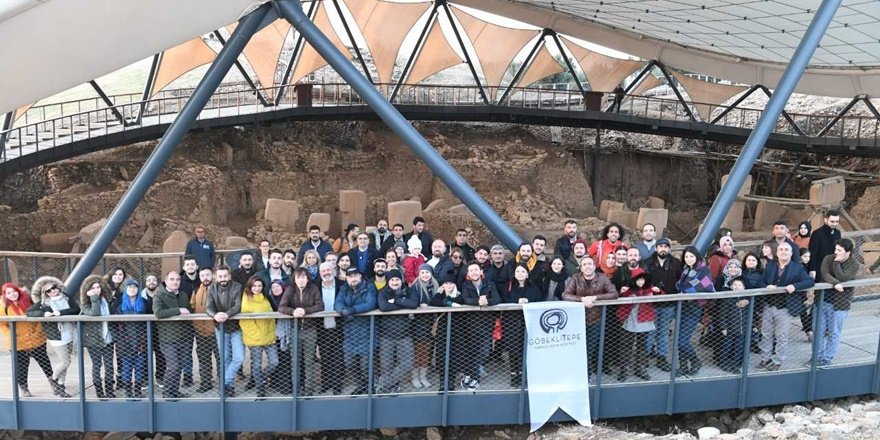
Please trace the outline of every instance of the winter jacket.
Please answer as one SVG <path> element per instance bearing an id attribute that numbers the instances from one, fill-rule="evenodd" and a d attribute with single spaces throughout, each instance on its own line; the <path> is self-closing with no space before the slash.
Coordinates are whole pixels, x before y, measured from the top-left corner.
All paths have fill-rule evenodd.
<path id="1" fill-rule="evenodd" d="M 563 235 L 563 236 L 557 239 L 555 246 L 555 253 L 563 257 L 564 260 L 568 260 L 572 253 L 572 243 L 568 236 Z"/>
<path id="2" fill-rule="evenodd" d="M 26 310 L 27 317 L 44 318 L 46 312 L 58 311 L 61 316 L 78 315 L 80 310 L 76 295 L 68 296 L 65 285 L 57 278 L 49 276 L 43 276 L 36 280 L 31 290 L 32 295 L 37 296 L 38 301 Z M 53 317 L 47 317 L 41 324 L 44 333 L 48 341 L 53 341 L 57 343 L 61 341 L 72 342 L 76 333 L 76 324 L 72 322 L 53 322 Z M 41 292 L 47 284 L 54 284 L 60 288 L 60 294 L 53 298 Z"/>
<path id="3" fill-rule="evenodd" d="M 329 252 L 333 250 L 330 244 L 323 240 L 320 240 L 318 245 L 316 247 L 310 240 L 306 240 L 301 246 L 298 252 L 296 263 L 298 267 L 303 263 L 304 257 L 305 252 L 309 250 L 315 250 L 318 254 L 320 258 L 320 261 L 324 261 L 324 256 Z"/>
<path id="4" fill-rule="evenodd" d="M 505 262 L 499 267 L 494 264 L 491 261 L 484 270 L 484 279 L 494 284 L 496 292 L 499 294 L 507 288 L 510 278 L 511 271 L 508 267 L 509 263 Z M 461 286 L 462 292 L 465 286 Z"/>
<path id="5" fill-rule="evenodd" d="M 540 291 L 530 280 L 526 280 L 525 286 L 520 286 L 518 282 L 514 280 L 512 286 L 510 286 L 502 297 L 502 302 L 505 303 L 518 304 L 520 299 L 526 299 L 530 303 L 543 301 L 543 296 Z"/>
<path id="6" fill-rule="evenodd" d="M 434 277 L 427 284 L 418 279 L 409 287 L 409 294 L 413 296 L 419 305 L 424 304 L 429 305 L 435 296 L 443 293 L 440 285 Z M 427 341 L 431 339 L 431 330 L 433 321 L 437 316 L 429 314 L 415 314 L 411 324 L 411 335 L 415 341 Z"/>
<path id="7" fill-rule="evenodd" d="M 425 256 L 420 254 L 417 256 L 407 255 L 403 261 L 404 275 L 407 285 L 411 285 L 416 279 L 418 275 L 418 271 L 420 266 L 426 262 Z"/>
<path id="8" fill-rule="evenodd" d="M 456 276 L 454 264 L 448 255 L 442 255 L 434 268 L 434 276 L 438 283 L 442 285 L 445 281 L 456 281 Z"/>
<path id="9" fill-rule="evenodd" d="M 541 282 L 541 291 L 545 298 L 546 299 L 548 295 L 552 297 L 551 300 L 561 300 L 565 285 L 569 277 L 564 268 L 563 267 L 562 273 L 558 274 L 553 273 L 551 269 L 545 272 L 544 277 Z M 556 282 L 554 290 L 550 292 L 551 281 L 555 280 Z"/>
<path id="10" fill-rule="evenodd" d="M 821 279 L 821 265 L 826 255 L 833 255 L 835 244 L 841 237 L 841 231 L 838 229 L 833 229 L 824 224 L 812 232 L 810 239 L 809 250 L 811 255 L 811 259 L 808 264 L 808 270 L 817 272 L 817 279 Z M 797 261 L 796 257 L 793 255 L 792 260 Z"/>
<path id="11" fill-rule="evenodd" d="M 717 279 L 727 265 L 731 258 L 736 258 L 738 253 L 734 250 L 731 256 L 727 256 L 718 249 L 709 259 L 709 267 L 710 273 L 713 279 Z"/>
<path id="12" fill-rule="evenodd" d="M 472 280 L 466 280 L 464 284 L 461 287 L 461 292 L 463 303 L 467 305 L 479 306 L 479 296 L 486 296 L 488 301 L 487 306 L 493 306 L 498 304 L 502 301 L 495 285 L 483 277 L 479 290 Z"/>
<path id="13" fill-rule="evenodd" d="M 834 285 L 856 279 L 861 266 L 856 259 L 852 256 L 842 263 L 834 261 L 835 255 L 832 254 L 825 257 L 821 265 L 821 269 L 822 281 Z M 854 289 L 851 287 L 847 287 L 840 292 L 833 288 L 825 290 L 824 298 L 824 302 L 831 304 L 835 311 L 850 310 Z"/>
<path id="14" fill-rule="evenodd" d="M 640 241 L 632 246 L 636 247 L 640 253 L 640 261 L 644 263 L 655 251 L 656 247 L 656 238 L 650 246 L 643 241 Z"/>
<path id="15" fill-rule="evenodd" d="M 637 268 L 631 271 L 631 277 L 628 283 L 629 289 L 619 295 L 622 297 L 630 297 L 651 296 L 655 295 L 652 289 L 650 274 L 641 268 Z M 656 315 L 652 303 L 640 303 L 637 315 L 637 322 L 650 322 L 656 320 Z M 635 306 L 634 304 L 624 304 L 617 307 L 617 318 L 620 322 L 624 322 L 630 314 Z M 645 283 L 641 288 L 636 285 L 636 280 L 640 278 L 645 278 Z M 655 294 L 662 294 L 662 292 Z"/>
<path id="16" fill-rule="evenodd" d="M 370 340 L 370 318 L 362 316 L 352 316 L 356 314 L 360 314 L 368 312 L 377 308 L 377 295 L 374 284 L 364 280 L 353 288 L 347 283 L 342 285 L 337 295 L 334 307 L 335 311 L 344 315 L 352 312 L 347 318 L 343 329 L 344 333 L 343 340 L 343 350 L 345 354 L 366 355 L 371 351 Z"/>
<path id="17" fill-rule="evenodd" d="M 394 290 L 387 286 L 378 292 L 377 297 L 378 307 L 381 311 L 386 312 L 408 309 L 415 309 L 419 307 L 419 302 L 415 291 L 402 285 L 400 289 Z M 406 315 L 392 315 L 388 316 L 378 317 L 378 336 L 381 338 L 399 340 L 411 336 L 410 331 L 411 319 Z M 390 299 L 394 299 L 393 303 L 389 302 Z"/>
<path id="18" fill-rule="evenodd" d="M 583 275 L 580 273 L 570 277 L 563 292 L 562 296 L 563 300 L 570 301 L 581 301 L 581 298 L 588 296 L 596 296 L 598 300 L 613 300 L 618 298 L 619 294 L 609 279 L 602 274 L 597 273 L 590 279 L 585 279 Z M 592 307 L 587 310 L 587 324 L 595 324 L 600 320 L 601 313 L 598 307 Z"/>
<path id="19" fill-rule="evenodd" d="M 211 241 L 206 239 L 200 242 L 197 238 L 193 238 L 188 242 L 185 251 L 185 255 L 194 255 L 199 267 L 215 267 L 216 255 L 214 246 Z"/>
<path id="20" fill-rule="evenodd" d="M 373 265 L 374 261 L 378 256 L 377 251 L 372 246 L 368 246 L 365 251 L 361 251 L 357 247 L 350 249 L 348 253 L 351 263 L 351 267 L 357 268 L 365 278 L 374 278 Z"/>
<path id="21" fill-rule="evenodd" d="M 574 254 L 570 254 L 565 260 L 565 271 L 569 276 L 573 276 L 581 271 L 581 262 L 585 258 L 590 258 L 589 254 L 579 258 L 574 256 Z"/>
<path id="22" fill-rule="evenodd" d="M 180 315 L 180 308 L 189 308 L 190 304 L 189 297 L 178 289 L 178 292 L 169 292 L 163 284 L 158 287 L 158 292 L 153 298 L 152 310 L 158 319 L 165 319 Z M 186 342 L 188 338 L 192 338 L 193 330 L 191 322 L 185 321 L 172 321 L 174 322 L 157 323 L 160 344 L 164 344 Z"/>
<path id="23" fill-rule="evenodd" d="M 242 332 L 242 339 L 245 346 L 261 346 L 274 345 L 276 338 L 276 324 L 274 319 L 241 319 L 238 322 Z M 272 312 L 272 307 L 267 297 L 263 293 L 249 295 L 243 294 L 241 297 L 240 310 L 241 314 L 256 313 L 268 313 Z"/>
<path id="24" fill-rule="evenodd" d="M 202 283 L 198 276 L 198 273 L 195 274 L 195 278 L 190 278 L 185 272 L 181 270 L 180 273 L 180 278 L 181 278 L 179 290 L 187 295 L 187 297 L 191 297 L 196 290 Z"/>
<path id="25" fill-rule="evenodd" d="M 753 268 L 752 269 L 743 267 L 743 271 L 741 276 L 744 280 L 746 289 L 756 289 L 765 287 L 763 280 L 763 271 Z"/>
<path id="26" fill-rule="evenodd" d="M 398 239 L 391 235 L 384 240 L 380 248 L 379 254 L 383 256 L 390 250 L 394 249 L 398 244 L 402 245 L 405 253 L 408 253 L 408 248 L 405 240 L 403 235 Z"/>
<path id="27" fill-rule="evenodd" d="M 121 321 L 114 323 L 113 337 L 116 344 L 118 355 L 124 357 L 146 352 L 147 334 L 147 323 L 142 321 Z M 140 315 L 146 315 L 151 313 L 146 300 L 137 295 L 133 300 L 125 294 L 112 311 L 113 314 Z M 140 287 L 136 280 L 129 279 L 125 281 L 123 291 L 131 284 Z"/>
<path id="28" fill-rule="evenodd" d="M 281 298 L 277 308 L 278 312 L 283 314 L 292 315 L 296 308 L 302 308 L 306 315 L 318 312 L 324 311 L 326 306 L 323 301 L 321 290 L 319 286 L 310 282 L 303 290 L 294 284 L 286 288 Z M 301 324 L 301 329 L 317 329 L 322 320 L 318 319 L 309 319 L 305 318 L 296 320 Z"/>
<path id="29" fill-rule="evenodd" d="M 746 298 L 727 298 L 717 302 L 716 307 L 719 308 L 717 315 L 720 318 L 718 324 L 719 330 L 726 330 L 729 335 L 743 335 L 747 330 L 747 315 L 748 307 L 741 308 L 736 305 L 739 301 Z"/>
<path id="30" fill-rule="evenodd" d="M 786 265 L 781 274 L 778 273 L 778 262 L 774 260 L 768 263 L 764 271 L 764 276 L 763 280 L 766 286 L 772 285 L 781 288 L 792 284 L 796 290 L 791 294 L 785 293 L 770 295 L 766 297 L 766 304 L 781 309 L 785 308 L 791 316 L 799 316 L 804 309 L 804 304 L 806 297 L 804 290 L 808 289 L 814 286 L 815 282 L 806 271 L 803 265 L 794 260 L 791 261 Z"/>
<path id="31" fill-rule="evenodd" d="M 222 312 L 226 313 L 230 318 L 241 312 L 243 290 L 242 286 L 235 282 L 229 282 L 227 286 L 222 288 L 217 282 L 208 287 L 208 298 L 205 309 L 205 312 L 208 316 L 213 318 L 215 314 Z M 226 333 L 233 333 L 240 329 L 240 323 L 236 320 L 228 319 L 224 324 L 224 329 Z M 220 323 L 215 322 L 215 327 L 219 327 Z"/>
<path id="32" fill-rule="evenodd" d="M 251 277 L 258 274 L 261 271 L 257 269 L 256 264 L 254 264 L 249 270 L 245 270 L 242 266 L 232 271 L 231 277 L 233 281 L 243 286 L 247 285 L 247 283 Z"/>
<path id="33" fill-rule="evenodd" d="M 91 275 L 84 280 L 80 288 L 80 305 L 82 315 L 91 316 L 108 316 L 119 306 L 112 298 L 112 292 L 109 286 L 102 277 L 95 275 Z M 84 347 L 91 347 L 100 348 L 114 341 L 113 331 L 115 327 L 112 322 L 105 321 L 101 322 L 86 322 L 82 324 L 82 343 Z M 88 296 L 87 293 L 91 285 L 98 281 L 101 285 L 101 294 L 94 296 Z"/>
<path id="34" fill-rule="evenodd" d="M 588 249 L 587 253 L 596 263 L 597 270 L 601 269 L 604 274 L 615 272 L 613 267 L 606 266 L 607 255 L 615 253 L 618 248 L 624 246 L 623 240 L 618 240 L 612 244 L 608 239 L 604 239 L 593 242 Z"/>
<path id="35" fill-rule="evenodd" d="M 206 310 L 208 299 L 208 291 L 210 286 L 205 286 L 204 284 L 200 284 L 190 299 L 190 310 L 198 314 L 207 312 Z M 200 336 L 206 337 L 214 335 L 214 326 L 211 321 L 202 320 L 192 322 L 195 332 Z"/>
<path id="36" fill-rule="evenodd" d="M 17 322 L 15 325 L 16 349 L 17 351 L 33 349 L 46 344 L 46 337 L 39 322 Z M 23 310 L 19 310 L 17 306 L 8 302 L 4 298 L 2 307 L 0 305 L 0 316 L 25 316 L 27 310 L 32 304 L 28 301 L 22 305 Z M 11 327 L 9 322 L 0 322 L 0 332 L 5 336 L 6 346 L 7 350 L 11 350 Z M 25 295 L 28 293 L 23 292 L 19 295 Z"/>
<path id="37" fill-rule="evenodd" d="M 416 235 L 415 231 L 410 232 L 404 235 L 404 241 L 408 242 L 411 237 L 415 236 L 421 241 L 422 247 L 422 253 L 425 257 L 427 259 L 431 258 L 432 251 L 431 247 L 434 241 L 432 236 L 429 231 L 425 230 L 420 234 Z"/>

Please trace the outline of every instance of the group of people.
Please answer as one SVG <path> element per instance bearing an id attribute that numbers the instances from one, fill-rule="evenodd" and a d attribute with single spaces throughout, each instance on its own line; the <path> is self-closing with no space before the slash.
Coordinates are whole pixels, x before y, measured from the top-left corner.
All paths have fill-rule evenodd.
<path id="1" fill-rule="evenodd" d="M 784 221 L 777 222 L 760 252 L 739 253 L 729 233 L 721 233 L 708 257 L 693 246 L 674 257 L 670 240 L 657 237 L 654 224 L 642 224 L 640 241 L 626 245 L 624 227 L 609 223 L 592 244 L 579 236 L 577 221 L 567 221 L 551 255 L 546 254 L 547 239 L 540 235 L 519 245 L 510 259 L 501 245 L 471 247 L 466 229 L 457 231 L 451 244 L 432 238 L 422 217 L 414 218 L 412 231 L 404 234 L 404 226 L 380 220 L 372 233 L 361 232 L 358 225 L 347 225 L 344 236 L 331 243 L 324 240 L 319 226 L 309 226 L 309 238 L 297 252 L 273 248 L 267 240 L 260 241 L 258 252 L 244 251 L 228 256 L 228 264 L 217 264 L 215 251 L 201 226 L 187 248 L 181 270 L 167 273 L 161 283 L 156 276 L 145 276 L 144 286 L 117 267 L 104 277 L 92 275 L 74 295 L 55 277 L 41 277 L 29 292 L 9 282 L 1 287 L 0 315 L 39 317 L 41 321 L 15 324 L 16 376 L 20 394 L 29 396 L 27 371 L 30 357 L 37 361 L 57 396 L 70 397 L 64 386 L 77 332 L 75 324 L 53 319 L 65 315 L 154 314 L 160 321 L 181 315 L 204 314 L 212 320 L 173 320 L 152 324 L 156 378 L 166 399 L 187 397 L 180 389 L 194 386 L 193 366 L 198 364 L 199 393 L 213 390 L 215 377 L 229 397 L 236 395 L 237 381 L 246 380 L 262 399 L 270 389 L 289 394 L 296 383 L 301 395 L 338 394 L 348 385 L 355 394 L 367 392 L 371 382 L 376 393 L 397 392 L 403 386 L 429 390 L 448 363 L 451 389 L 478 390 L 492 352 L 507 352 L 510 387 L 522 385 L 524 323 L 521 313 L 412 313 L 418 309 L 577 300 L 587 308 L 587 347 L 590 373 L 598 369 L 600 324 L 604 316 L 604 373 L 616 373 L 620 381 L 632 375 L 650 381 L 649 363 L 666 372 L 694 375 L 703 367 L 693 342 L 702 321 L 705 340 L 712 346 L 712 361 L 725 371 L 738 372 L 743 360 L 743 339 L 753 321 L 760 341 L 760 369 L 777 371 L 787 359 L 791 324 L 813 306 L 815 296 L 807 291 L 819 280 L 834 285 L 822 295 L 821 314 L 808 314 L 808 332 L 821 325 L 818 365 L 827 365 L 834 359 L 853 292 L 840 284 L 855 278 L 859 270 L 853 242 L 840 237 L 838 211 L 830 210 L 824 215 L 824 225 L 813 231 L 805 224 L 791 237 Z M 115 398 L 114 390 L 123 390 L 128 398 L 140 398 L 148 373 L 146 322 L 122 320 L 83 322 L 81 342 L 92 360 L 92 381 L 98 398 Z M 676 314 L 677 301 L 611 305 L 602 313 L 595 303 L 616 298 L 735 291 L 767 287 L 784 289 L 784 294 L 682 302 L 677 337 L 678 365 L 670 357 L 670 326 Z M 388 314 L 376 318 L 373 337 L 370 317 L 362 315 L 375 309 Z M 376 353 L 380 362 L 370 382 L 370 353 Z M 245 316 L 272 312 L 288 315 L 294 319 Z M 246 351 L 250 356 L 250 376 L 242 377 Z M 4 322 L 0 328 L 8 334 L 11 326 Z M 292 378 L 294 361 L 300 376 Z"/>

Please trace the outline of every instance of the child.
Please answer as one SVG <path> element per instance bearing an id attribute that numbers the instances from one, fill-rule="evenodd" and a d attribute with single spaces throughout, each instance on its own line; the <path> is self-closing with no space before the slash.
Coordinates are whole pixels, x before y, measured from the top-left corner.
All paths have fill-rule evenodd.
<path id="1" fill-rule="evenodd" d="M 749 299 L 739 298 L 728 298 L 719 302 L 719 312 L 722 338 L 723 337 L 720 356 L 720 366 L 722 370 L 734 374 L 740 374 L 740 366 L 743 361 L 743 340 L 746 322 L 746 308 L 749 303 Z M 731 291 L 740 291 L 745 290 L 745 280 L 741 277 L 737 277 L 730 281 L 729 286 Z"/>
<path id="2" fill-rule="evenodd" d="M 144 376 L 146 360 L 146 322 L 118 322 L 116 327 L 115 340 L 118 347 L 117 353 L 121 356 L 121 373 L 122 383 L 117 386 L 125 391 L 126 397 L 130 399 L 138 399 L 142 398 L 140 383 L 145 380 Z M 137 280 L 129 279 L 124 281 L 123 296 L 117 304 L 118 308 L 114 310 L 114 314 L 148 314 L 147 302 L 140 294 L 140 286 Z"/>
<path id="3" fill-rule="evenodd" d="M 643 380 L 651 380 L 644 368 L 647 362 L 646 356 L 647 348 L 647 333 L 655 330 L 655 312 L 652 303 L 644 303 L 642 304 L 625 304 L 618 307 L 617 316 L 626 332 L 621 347 L 623 356 L 628 355 L 629 364 L 635 376 Z M 662 293 L 661 289 L 651 285 L 649 274 L 641 268 L 632 269 L 629 288 L 621 293 L 621 297 L 648 296 Z M 618 380 L 624 382 L 627 378 L 627 366 L 625 361 L 620 368 Z"/>
<path id="4" fill-rule="evenodd" d="M 407 243 L 409 254 L 407 254 L 403 260 L 404 275 L 407 286 L 412 286 L 419 274 L 419 268 L 426 263 L 425 256 L 421 253 L 422 247 L 421 241 L 416 237 L 412 237 Z"/>

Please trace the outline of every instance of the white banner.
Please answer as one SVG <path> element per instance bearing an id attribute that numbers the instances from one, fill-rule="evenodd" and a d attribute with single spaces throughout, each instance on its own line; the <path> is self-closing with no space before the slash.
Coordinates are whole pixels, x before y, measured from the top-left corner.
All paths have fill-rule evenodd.
<path id="1" fill-rule="evenodd" d="M 561 409 L 582 425 L 591 426 L 586 346 L 585 309 L 582 303 L 560 301 L 531 303 L 523 305 L 523 311 L 527 334 L 526 362 L 531 431 L 534 432 L 547 422 L 557 409 Z"/>

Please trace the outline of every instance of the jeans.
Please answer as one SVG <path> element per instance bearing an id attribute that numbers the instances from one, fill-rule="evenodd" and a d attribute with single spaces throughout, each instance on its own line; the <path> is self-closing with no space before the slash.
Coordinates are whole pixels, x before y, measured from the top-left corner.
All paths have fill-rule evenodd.
<path id="1" fill-rule="evenodd" d="M 300 391 L 307 395 L 312 395 L 318 393 L 318 364 L 315 356 L 317 341 L 317 330 L 313 328 L 300 330 L 299 337 L 301 352 L 302 365 L 304 369 L 304 379 L 303 383 L 304 389 Z M 292 349 L 298 345 L 294 341 Z M 284 353 L 290 353 L 289 350 Z"/>
<path id="2" fill-rule="evenodd" d="M 241 329 L 230 333 L 228 332 L 222 334 L 218 327 L 215 331 L 218 348 L 222 350 L 221 359 L 224 359 L 225 370 L 224 377 L 225 386 L 234 388 L 235 378 L 236 374 L 242 366 L 244 360 L 245 350 L 243 342 Z"/>
<path id="3" fill-rule="evenodd" d="M 761 329 L 762 337 L 760 345 L 762 361 L 772 361 L 774 364 L 781 365 L 786 358 L 789 340 L 789 333 L 791 326 L 792 320 L 798 318 L 791 316 L 786 308 L 777 308 L 773 306 L 765 306 L 763 312 Z"/>
<path id="4" fill-rule="evenodd" d="M 838 351 L 840 343 L 840 336 L 844 322 L 848 314 L 848 310 L 835 310 L 832 304 L 825 302 L 822 306 L 821 320 L 823 324 L 820 328 L 827 336 L 823 337 L 819 345 L 817 359 L 818 362 L 826 364 L 831 362 L 836 355 Z M 814 337 L 821 337 L 824 336 L 817 331 Z"/>
<path id="5" fill-rule="evenodd" d="M 655 329 L 647 334 L 647 351 L 650 353 L 655 351 L 660 357 L 666 357 L 669 352 L 669 334 L 670 324 L 674 316 L 675 310 L 675 306 L 665 307 L 656 306 L 654 310 L 656 315 L 655 324 Z"/>
<path id="6" fill-rule="evenodd" d="M 267 379 L 279 364 L 278 352 L 277 345 L 273 344 L 262 346 L 249 346 L 251 367 L 251 372 L 254 378 L 258 391 L 265 391 Z M 263 367 L 263 354 L 265 353 L 268 360 L 268 367 Z"/>
<path id="7" fill-rule="evenodd" d="M 164 378 L 163 396 L 170 398 L 180 397 L 179 389 L 183 364 L 186 354 L 187 349 L 191 349 L 190 341 L 176 341 L 178 342 L 161 343 L 160 346 L 165 359 L 166 368 Z"/>
<path id="8" fill-rule="evenodd" d="M 338 320 L 337 327 L 327 329 L 322 326 L 317 329 L 317 342 L 320 355 L 320 359 L 322 387 L 322 391 L 332 390 L 337 394 L 343 389 L 343 375 L 339 373 L 340 366 L 344 361 L 342 351 L 342 345 L 343 331 L 341 327 L 342 320 Z"/>
<path id="9" fill-rule="evenodd" d="M 88 347 L 88 351 L 92 364 L 91 370 L 92 374 L 92 381 L 96 390 L 100 389 L 105 390 L 109 393 L 114 389 L 112 387 L 114 379 L 114 361 L 113 356 L 114 348 L 114 344 L 107 344 L 101 347 Z M 104 374 L 100 374 L 103 366 Z"/>
<path id="10" fill-rule="evenodd" d="M 182 362 L 182 371 L 185 376 L 192 376 L 193 370 L 193 351 L 195 343 L 195 336 L 191 334 L 184 343 L 187 346 L 183 348 L 187 351 L 185 351 L 184 356 Z"/>
<path id="11" fill-rule="evenodd" d="M 597 367 L 599 347 L 599 333 L 600 323 L 598 322 L 594 324 L 587 323 L 586 328 L 587 359 L 589 367 L 589 371 L 594 372 L 596 371 Z"/>
<path id="12" fill-rule="evenodd" d="M 198 365 L 199 379 L 202 384 L 211 384 L 213 379 L 213 366 L 212 355 L 219 365 L 220 359 L 218 353 L 218 348 L 216 342 L 216 336 L 204 336 L 196 333 L 196 350 Z M 184 365 L 184 374 L 186 374 L 186 368 Z"/>
<path id="13" fill-rule="evenodd" d="M 344 363 L 349 376 L 350 381 L 355 387 L 355 392 L 365 391 L 367 386 L 367 379 L 369 363 L 369 356 L 365 355 L 348 353 L 344 353 Z"/>
<path id="14" fill-rule="evenodd" d="M 37 363 L 47 378 L 51 378 L 53 373 L 50 361 L 44 344 L 31 349 L 16 350 L 15 355 L 17 363 L 16 368 L 16 378 L 17 384 L 23 388 L 28 388 L 28 370 L 31 357 L 38 362 Z M 109 367 L 111 372 L 113 367 Z M 91 355 L 91 350 L 88 351 Z"/>
<path id="15" fill-rule="evenodd" d="M 413 364 L 413 343 L 412 338 L 408 337 L 398 339 L 386 338 L 380 338 L 379 343 L 381 376 L 378 384 L 383 387 L 392 387 L 398 384 L 406 372 L 411 371 Z"/>
<path id="16" fill-rule="evenodd" d="M 703 310 L 701 306 L 694 301 L 691 301 L 686 303 L 682 304 L 680 329 L 677 342 L 680 356 L 685 359 L 691 359 L 696 358 L 696 352 L 692 342 L 692 338 L 701 319 Z"/>
<path id="17" fill-rule="evenodd" d="M 146 362 L 146 353 L 142 353 L 124 354 L 121 360 L 122 368 L 121 375 L 122 381 L 124 385 L 130 385 L 132 380 L 133 375 L 136 385 L 145 379 L 144 374 L 144 365 Z"/>

